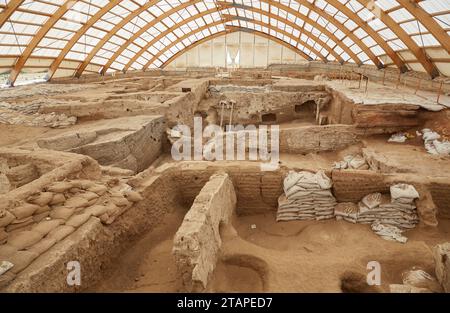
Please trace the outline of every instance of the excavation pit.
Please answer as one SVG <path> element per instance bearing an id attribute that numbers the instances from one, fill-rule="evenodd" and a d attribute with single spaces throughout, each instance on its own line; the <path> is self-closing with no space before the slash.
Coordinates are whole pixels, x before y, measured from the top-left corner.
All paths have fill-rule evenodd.
<path id="1" fill-rule="evenodd" d="M 49 92 L 49 104 L 33 104 L 33 112 L 21 109 L 32 102 L 26 87 L 21 98 L 7 90 L 2 97 L 8 103 L 21 108 L 11 113 L 33 119 L 43 113 L 78 117 L 76 123 L 62 130 L 48 125 L 29 126 L 19 122 L 0 125 L 7 135 L 1 143 L 0 157 L 6 160 L 1 172 L 9 183 L 0 196 L 0 261 L 11 261 L 16 266 L 0 277 L 2 291 L 192 292 L 389 292 L 392 284 L 403 284 L 401 273 L 418 266 L 434 277 L 435 259 L 431 249 L 449 240 L 450 175 L 442 169 L 450 166 L 449 157 L 428 154 L 422 138 L 410 135 L 443 120 L 439 132 L 445 137 L 450 126 L 445 123 L 448 111 L 430 112 L 417 99 L 395 100 L 395 90 L 387 89 L 388 96 L 361 100 L 356 88 L 334 81 L 322 82 L 289 78 L 264 79 L 168 77 L 143 77 L 105 82 L 89 88 L 89 93 L 74 89 Z M 388 198 L 391 186 L 402 184 L 413 185 L 420 195 L 416 203 L 419 224 L 403 233 L 409 240 L 404 244 L 385 240 L 372 231 L 371 226 L 337 219 L 277 222 L 280 196 L 284 194 L 283 184 L 290 171 L 315 173 L 322 171 L 332 182 L 330 192 L 337 202 L 358 204 L 368 194 L 379 193 Z M 204 125 L 278 125 L 280 129 L 280 158 L 274 171 L 262 171 L 260 162 L 251 160 L 175 161 L 171 154 L 171 131 L 177 125 L 185 125 L 193 131 L 195 117 L 200 117 Z M 378 261 L 382 267 L 381 286 L 371 288 L 366 285 L 367 265 L 372 261 Z M 70 286 L 66 283 L 67 263 L 78 261 L 82 268 L 82 286 Z M 410 138 L 404 143 L 391 143 L 387 140 L 396 132 L 406 132 Z M 21 181 L 11 176 L 13 172 L 20 176 L 19 166 L 28 170 Z M 349 155 L 358 157 L 355 162 L 342 163 Z M 445 252 L 438 262 L 446 264 Z M 20 134 L 25 128 L 26 138 Z"/>

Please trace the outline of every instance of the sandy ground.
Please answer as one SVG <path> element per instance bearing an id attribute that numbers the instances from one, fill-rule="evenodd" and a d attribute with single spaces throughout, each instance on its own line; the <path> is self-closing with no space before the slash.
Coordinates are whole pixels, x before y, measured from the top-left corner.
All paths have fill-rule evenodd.
<path id="1" fill-rule="evenodd" d="M 369 271 L 366 267 L 369 261 L 380 262 L 382 274 L 382 285 L 377 291 L 387 291 L 390 283 L 401 283 L 402 272 L 418 266 L 434 276 L 434 267 L 431 249 L 435 244 L 450 240 L 450 221 L 444 220 L 437 229 L 417 228 L 406 233 L 410 240 L 405 244 L 386 241 L 375 235 L 368 225 L 356 225 L 346 222 L 333 220 L 318 222 L 296 221 L 278 224 L 273 213 L 244 216 L 235 218 L 233 226 L 223 232 L 224 243 L 222 257 L 218 263 L 208 288 L 209 292 L 342 292 L 341 283 L 348 275 L 365 278 Z M 179 210 L 168 215 L 164 221 L 158 228 L 144 236 L 124 254 L 118 262 L 116 268 L 108 274 L 108 278 L 91 291 L 104 292 L 124 291 L 143 292 L 182 292 L 181 279 L 177 274 L 174 260 L 171 253 L 173 237 L 183 218 L 183 213 Z M 376 291 L 367 289 L 358 291 Z"/>

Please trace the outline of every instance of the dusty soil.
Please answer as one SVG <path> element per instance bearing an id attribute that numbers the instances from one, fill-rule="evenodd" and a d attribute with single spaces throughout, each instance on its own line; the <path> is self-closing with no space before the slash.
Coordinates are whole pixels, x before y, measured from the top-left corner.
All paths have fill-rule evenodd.
<path id="1" fill-rule="evenodd" d="M 177 292 L 181 290 L 181 279 L 177 273 L 175 261 L 172 255 L 173 237 L 182 222 L 186 212 L 180 209 L 166 215 L 162 223 L 154 230 L 146 234 L 138 241 L 118 260 L 115 268 L 105 275 L 106 279 L 90 291 L 103 292 L 118 291 L 141 292 L 160 292 L 165 291 Z"/>
<path id="2" fill-rule="evenodd" d="M 356 225 L 346 222 L 333 220 L 318 222 L 297 221 L 282 223 L 275 222 L 275 213 L 262 214 L 238 217 L 234 220 L 233 227 L 223 232 L 224 243 L 222 257 L 218 263 L 208 288 L 208 292 L 342 292 L 342 283 L 349 279 L 356 279 L 356 285 L 368 286 L 357 281 L 369 272 L 366 268 L 368 261 L 379 261 L 382 272 L 382 285 L 380 289 L 360 289 L 355 291 L 363 292 L 388 291 L 389 284 L 401 282 L 401 273 L 415 266 L 423 269 L 429 273 L 434 275 L 434 266 L 430 248 L 436 244 L 450 240 L 450 220 L 442 220 L 437 229 L 417 228 L 406 233 L 410 240 L 405 244 L 386 241 L 374 234 L 368 225 Z M 161 226 L 146 235 L 129 249 L 118 262 L 117 266 L 104 282 L 92 291 L 182 292 L 181 278 L 177 275 L 175 263 L 171 253 L 173 237 L 184 216 L 181 210 L 168 215 Z"/>

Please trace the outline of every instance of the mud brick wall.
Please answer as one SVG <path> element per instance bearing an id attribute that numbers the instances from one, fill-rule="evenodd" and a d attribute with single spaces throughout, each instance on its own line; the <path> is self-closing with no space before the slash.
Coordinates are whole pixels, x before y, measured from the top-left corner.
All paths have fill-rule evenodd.
<path id="1" fill-rule="evenodd" d="M 272 209 L 270 205 L 264 201 L 263 194 L 263 187 L 262 178 L 264 174 L 263 172 L 260 172 L 259 168 L 251 168 L 247 169 L 243 169 L 237 172 L 231 174 L 233 179 L 238 199 L 238 205 L 237 210 L 238 214 L 259 213 L 267 212 L 268 210 Z"/>
<path id="2" fill-rule="evenodd" d="M 359 133 L 354 126 L 348 125 L 329 125 L 325 126 L 308 126 L 292 128 L 285 128 L 280 130 L 280 152 L 285 153 L 298 153 L 305 154 L 313 152 L 328 151 L 338 150 L 359 142 L 360 141 L 360 137 Z"/>
<path id="3" fill-rule="evenodd" d="M 209 180 L 212 175 L 217 172 L 217 169 L 213 168 L 202 171 L 185 169 L 184 169 L 173 175 L 176 177 L 174 181 L 175 181 L 185 204 L 191 206 L 195 198 L 203 187 Z"/>
<path id="4" fill-rule="evenodd" d="M 211 175 L 221 171 L 228 173 L 233 183 L 238 200 L 237 205 L 236 212 L 240 215 L 262 213 L 277 209 L 278 203 L 278 197 L 283 193 L 282 186 L 282 182 L 287 171 L 281 167 L 278 171 L 268 172 L 262 172 L 258 163 L 249 162 L 248 165 L 243 166 L 229 165 L 222 163 L 219 165 L 210 165 L 200 168 L 198 164 L 194 167 L 185 166 L 181 168 L 178 172 L 173 174 L 176 178 L 174 179 L 182 196 L 184 205 L 191 205 L 202 188 L 208 181 Z"/>
<path id="5" fill-rule="evenodd" d="M 353 123 L 352 111 L 355 105 L 352 100 L 348 99 L 345 95 L 330 88 L 327 88 L 327 91 L 331 94 L 332 98 L 329 112 L 328 116 L 330 124 L 343 124 L 352 125 Z"/>
<path id="6" fill-rule="evenodd" d="M 384 180 L 384 175 L 370 171 L 354 170 L 332 170 L 333 192 L 338 202 L 358 202 L 365 196 L 371 193 L 379 192 L 384 193 L 389 193 L 389 185 Z"/>
<path id="7" fill-rule="evenodd" d="M 446 182 L 433 182 L 428 185 L 429 190 L 431 193 L 433 200 L 436 205 L 438 209 L 438 216 L 445 218 L 450 218 L 450 183 Z"/>

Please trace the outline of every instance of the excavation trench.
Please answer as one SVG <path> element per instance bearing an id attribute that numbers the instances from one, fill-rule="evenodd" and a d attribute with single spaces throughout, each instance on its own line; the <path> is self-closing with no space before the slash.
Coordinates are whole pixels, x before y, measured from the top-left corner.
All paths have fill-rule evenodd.
<path id="1" fill-rule="evenodd" d="M 228 224 L 220 227 L 221 246 L 214 263 L 214 270 L 209 274 L 207 288 L 194 288 L 189 291 L 234 292 L 304 291 L 343 292 L 370 292 L 389 291 L 389 284 L 402 282 L 399 273 L 416 265 L 430 272 L 434 266 L 428 246 L 418 239 L 431 243 L 433 235 L 419 228 L 409 232 L 415 240 L 405 245 L 387 242 L 376 236 L 367 225 L 356 225 L 342 221 L 295 221 L 284 223 L 276 223 L 276 199 L 280 192 L 281 182 L 286 170 L 281 169 L 264 178 L 264 187 L 249 178 L 260 175 L 257 165 L 250 165 L 243 171 L 243 167 L 225 166 L 237 196 L 236 210 Z M 142 192 L 145 198 L 138 206 L 123 215 L 117 222 L 116 229 L 131 224 L 147 224 L 131 235 L 120 234 L 129 239 L 120 248 L 120 257 L 113 257 L 107 261 L 108 265 L 86 290 L 97 291 L 118 291 L 122 290 L 142 292 L 165 290 L 175 292 L 186 292 L 186 283 L 173 252 L 176 234 L 182 224 L 187 212 L 195 206 L 197 196 L 204 191 L 204 187 L 215 173 L 223 171 L 223 167 L 212 165 L 205 169 L 203 165 L 193 162 L 183 170 L 168 170 Z M 379 260 L 384 267 L 382 286 L 370 289 L 360 281 L 362 276 L 367 274 L 366 264 L 372 260 Z M 147 211 L 145 221 L 137 218 L 138 211 Z M 353 182 L 356 188 L 364 189 L 360 182 Z M 336 190 L 335 194 L 345 198 L 343 191 Z M 161 195 L 162 187 L 173 186 Z M 367 172 L 366 182 L 370 181 L 371 174 Z M 336 188 L 343 186 L 342 177 Z M 160 208 L 159 214 L 155 215 L 156 208 Z M 349 177 L 346 185 L 353 183 Z M 264 192 L 254 192 L 262 187 Z"/>
<path id="2" fill-rule="evenodd" d="M 15 266 L 9 273 L 0 276 L 0 291 L 116 291 L 159 292 L 163 291 L 260 292 L 368 292 L 389 291 L 389 284 L 402 284 L 401 273 L 415 266 L 433 274 L 435 266 L 431 248 L 448 240 L 450 208 L 450 186 L 448 174 L 441 170 L 450 166 L 448 158 L 429 155 L 424 151 L 422 138 L 409 139 L 406 145 L 385 143 L 393 133 L 408 130 L 409 134 L 426 127 L 433 127 L 435 119 L 448 120 L 446 113 L 427 112 L 421 107 L 423 100 L 410 104 L 396 98 L 398 90 L 391 91 L 382 99 L 365 97 L 342 82 L 317 82 L 289 79 L 229 79 L 143 78 L 112 82 L 90 91 L 50 97 L 50 103 L 39 107 L 40 114 L 51 114 L 45 118 L 65 115 L 67 119 L 45 122 L 42 126 L 71 126 L 66 130 L 53 129 L 28 132 L 29 138 L 12 148 L 0 149 L 1 206 L 0 227 L 0 260 L 12 260 Z M 375 193 L 388 194 L 391 186 L 401 183 L 413 185 L 421 195 L 418 204 L 419 225 L 406 232 L 408 243 L 389 242 L 374 234 L 369 225 L 355 224 L 333 217 L 323 220 L 277 222 L 280 196 L 284 194 L 283 183 L 290 171 L 316 173 L 323 170 L 334 186 L 329 190 L 338 203 L 358 203 L 367 195 Z M 238 125 L 280 125 L 280 167 L 273 171 L 261 171 L 260 162 L 242 161 L 188 161 L 174 162 L 170 155 L 169 135 L 175 125 L 182 124 L 192 129 L 194 117 L 202 118 L 203 124 Z M 378 261 L 382 268 L 381 285 L 376 288 L 366 287 L 367 264 Z M 67 285 L 67 266 L 75 261 L 81 265 L 81 286 Z M 362 157 L 363 162 L 354 168 L 331 168 L 349 155 Z M 77 126 L 68 116 L 80 119 Z"/>

